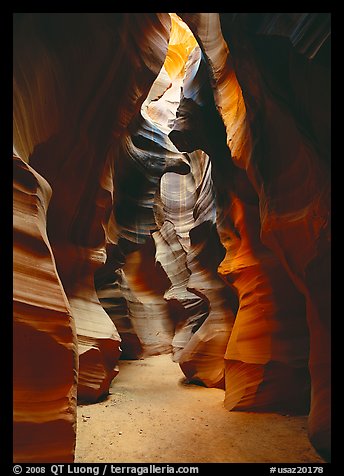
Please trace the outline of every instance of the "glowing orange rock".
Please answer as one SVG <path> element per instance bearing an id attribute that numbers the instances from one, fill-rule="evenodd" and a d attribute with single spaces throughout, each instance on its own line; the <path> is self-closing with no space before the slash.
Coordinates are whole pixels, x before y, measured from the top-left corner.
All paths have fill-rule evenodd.
<path id="1" fill-rule="evenodd" d="M 259 242 L 259 213 L 257 204 L 244 202 L 237 196 L 232 193 L 226 221 L 222 224 L 220 236 L 228 238 L 222 241 L 227 245 L 226 259 L 219 265 L 219 272 L 238 292 L 239 306 L 233 328 L 225 354 L 226 364 L 226 389 L 225 406 L 229 409 L 284 410 L 290 412 L 308 412 L 310 394 L 308 364 L 309 338 L 305 315 L 305 302 L 303 296 L 299 293 L 276 257 L 270 250 Z"/>
<path id="2" fill-rule="evenodd" d="M 28 228 L 22 235 L 16 234 L 23 241 L 15 252 L 16 292 L 22 293 L 21 277 L 26 275 L 27 302 L 40 298 L 45 301 L 27 314 L 25 324 L 15 325 L 15 343 L 26 346 L 18 351 L 26 359 L 24 367 L 36 386 L 35 364 L 39 356 L 43 376 L 47 374 L 46 362 L 51 362 L 51 370 L 45 386 L 40 387 L 42 397 L 53 402 L 47 407 L 33 403 L 38 394 L 23 406 L 25 391 L 31 392 L 30 383 L 17 368 L 16 422 L 15 437 L 16 457 L 22 461 L 72 461 L 75 442 L 75 378 L 79 381 L 78 395 L 80 399 L 93 401 L 107 393 L 110 382 L 117 372 L 116 365 L 120 352 L 120 338 L 113 323 L 100 305 L 94 286 L 94 273 L 106 261 L 105 240 L 113 240 L 114 229 L 108 221 L 114 197 L 113 168 L 120 140 L 144 99 L 165 58 L 171 22 L 169 14 L 15 14 L 14 83 L 14 148 L 24 161 L 30 163 L 25 180 L 32 174 L 43 177 L 36 189 L 53 190 L 48 210 L 46 195 L 36 207 L 48 215 L 46 224 L 43 212 L 37 219 L 31 208 L 35 195 L 25 190 L 27 206 L 17 219 Z M 37 280 L 32 269 L 39 270 L 40 263 L 25 268 L 25 262 L 36 258 L 35 245 L 43 253 L 37 237 L 33 240 L 30 235 L 38 227 L 42 237 L 49 236 L 49 252 L 43 266 L 44 273 Z M 41 307 L 49 317 L 58 295 L 61 324 L 57 324 L 54 313 L 51 327 L 47 318 L 45 327 L 40 324 Z M 41 327 L 34 345 L 26 338 L 37 324 Z M 45 289 L 46 270 L 55 284 Z M 73 352 L 76 341 L 74 324 L 78 335 L 78 360 Z M 63 346 L 58 339 L 58 326 L 66 324 L 61 336 Z M 47 294 L 43 298 L 37 290 L 38 281 Z M 61 375 L 54 371 L 57 358 L 60 363 Z M 15 293 L 17 313 L 20 300 Z M 18 179 L 16 188 L 25 188 Z M 46 312 L 46 302 L 52 303 Z"/>
<path id="3" fill-rule="evenodd" d="M 228 144 L 235 164 L 245 170 L 258 196 L 261 220 L 260 231 L 262 242 L 271 249 L 282 264 L 296 287 L 304 296 L 306 304 L 306 314 L 310 337 L 310 354 L 309 367 L 312 385 L 309 430 L 311 440 L 319 451 L 328 457 L 330 449 L 330 338 L 329 327 L 330 311 L 329 270 L 330 242 L 329 206 L 330 186 L 328 161 L 329 155 L 329 120 L 330 89 L 329 84 L 330 14 L 197 14 L 180 14 L 200 41 L 211 72 L 215 102 L 226 128 Z M 261 377 L 251 373 L 256 388 Z"/>
<path id="4" fill-rule="evenodd" d="M 16 14 L 14 56 L 14 148 L 24 161 L 15 158 L 15 256 L 15 350 L 19 349 L 15 369 L 15 456 L 17 460 L 72 461 L 75 432 L 75 381 L 78 372 L 79 398 L 94 401 L 106 394 L 120 355 L 120 338 L 114 323 L 119 322 L 125 339 L 147 353 L 172 352 L 188 378 L 226 388 L 225 406 L 230 409 L 265 409 L 286 408 L 304 412 L 311 392 L 309 431 L 314 446 L 327 456 L 330 445 L 330 343 L 329 320 L 330 206 L 328 89 L 328 14 L 246 14 L 180 13 L 199 41 L 199 47 L 189 30 L 175 14 L 83 14 Z M 43 385 L 39 374 L 49 374 L 43 354 L 54 364 L 59 360 L 60 373 Z M 233 304 L 233 288 L 238 295 L 239 307 Z M 121 261 L 109 251 L 119 249 Z M 75 358 L 76 330 L 79 360 Z M 309 390 L 308 357 L 311 386 Z"/>

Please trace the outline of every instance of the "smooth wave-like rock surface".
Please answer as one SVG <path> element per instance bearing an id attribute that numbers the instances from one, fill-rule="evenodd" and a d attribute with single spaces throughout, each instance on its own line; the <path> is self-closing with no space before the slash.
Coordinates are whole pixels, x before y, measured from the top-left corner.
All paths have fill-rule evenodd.
<path id="1" fill-rule="evenodd" d="M 117 372 L 116 363 L 120 354 L 120 338 L 114 324 L 100 305 L 93 283 L 94 271 L 105 263 L 105 228 L 114 193 L 112 175 L 119 138 L 123 136 L 130 121 L 138 111 L 138 106 L 144 99 L 164 60 L 168 42 L 170 23 L 168 15 L 152 15 L 104 14 L 30 14 L 19 16 L 15 24 L 17 45 L 14 58 L 15 78 L 15 121 L 30 116 L 30 124 L 14 134 L 15 147 L 49 183 L 53 191 L 48 213 L 48 232 L 58 271 L 71 307 L 77 330 L 79 346 L 79 382 L 78 395 L 80 400 L 96 400 L 107 392 L 110 382 Z M 43 128 L 47 128 L 46 120 L 55 110 L 48 110 L 43 104 L 38 117 L 30 115 L 32 103 L 38 93 L 34 86 L 37 82 L 55 85 L 55 97 L 64 120 L 56 118 L 54 130 L 46 140 Z M 27 64 L 28 46 L 37 44 L 33 63 Z M 27 136 L 36 143 L 23 147 Z M 29 95 L 24 94 L 24 86 L 31 89 Z M 43 60 L 51 66 L 43 68 Z M 38 132 L 38 136 L 31 132 L 31 128 Z M 82 60 L 87 54 L 87 62 Z"/>
<path id="2" fill-rule="evenodd" d="M 14 227 L 13 242 L 13 353 L 13 421 L 13 445 L 15 462 L 73 462 L 76 428 L 76 412 L 77 372 L 78 368 L 76 335 L 72 312 L 57 272 L 55 260 L 46 230 L 46 214 L 51 196 L 51 188 L 45 179 L 18 157 L 14 157 L 13 223 Z"/>
<path id="3" fill-rule="evenodd" d="M 239 306 L 232 331 L 227 333 L 225 344 L 226 388 L 225 406 L 229 409 L 252 409 L 281 408 L 285 406 L 290 410 L 306 411 L 309 398 L 309 380 L 307 364 L 308 352 L 308 334 L 304 316 L 305 312 L 304 300 L 293 286 L 278 260 L 271 251 L 260 243 L 259 230 L 259 210 L 257 196 L 248 179 L 232 162 L 230 150 L 226 147 L 226 133 L 214 104 L 214 100 L 204 66 L 199 55 L 190 59 L 176 121 L 170 136 L 175 143 L 189 151 L 198 147 L 205 148 L 210 155 L 212 167 L 208 169 L 209 177 L 203 182 L 214 191 L 209 201 L 203 196 L 199 201 L 200 207 L 195 208 L 193 214 L 199 213 L 199 220 L 203 220 L 207 210 L 215 207 L 215 193 L 217 197 L 217 218 L 212 221 L 216 224 L 227 253 L 219 268 L 219 273 L 229 285 L 229 289 L 235 289 L 239 300 Z M 272 365 L 281 370 L 270 376 L 267 370 Z M 288 370 L 291 365 L 287 383 L 284 367 Z M 240 363 L 241 373 L 232 371 Z M 233 193 L 234 189 L 240 191 L 240 199 Z M 214 302 L 222 302 L 218 297 L 210 305 L 214 310 Z M 259 380 L 252 370 L 259 372 Z M 228 320 L 230 311 L 226 310 Z"/>
<path id="4" fill-rule="evenodd" d="M 225 354 L 226 364 L 226 389 L 225 406 L 229 409 L 284 409 L 290 412 L 307 412 L 310 396 L 308 363 L 309 347 L 309 336 L 305 316 L 305 300 L 295 287 L 276 256 L 259 241 L 259 212 L 257 203 L 247 203 L 234 194 L 232 194 L 225 221 L 222 225 L 220 236 L 225 238 L 227 250 L 226 257 L 219 267 L 219 272 L 238 292 L 239 306 L 234 325 Z"/>
<path id="5" fill-rule="evenodd" d="M 138 358 L 168 352 L 190 381 L 225 389 L 224 405 L 228 410 L 309 412 L 309 438 L 324 458 L 330 459 L 330 206 L 330 13 L 133 13 L 19 13 L 14 15 L 14 226 L 14 371 L 15 461 L 73 461 L 75 439 L 75 401 L 94 402 L 105 396 L 120 367 L 120 358 Z"/>
<path id="6" fill-rule="evenodd" d="M 221 24 L 226 40 L 230 45 L 237 76 L 242 88 L 251 128 L 257 138 L 251 161 L 246 166 L 249 176 L 254 177 L 259 187 L 262 242 L 268 246 L 280 260 L 297 288 L 305 296 L 307 320 L 310 338 L 309 368 L 311 377 L 311 405 L 309 417 L 309 434 L 314 445 L 323 455 L 328 455 L 330 450 L 331 400 L 330 367 L 331 355 L 330 323 L 330 195 L 329 144 L 330 118 L 329 114 L 330 96 L 330 14 L 285 14 L 283 23 L 279 14 L 256 19 L 250 27 L 257 41 L 250 40 L 239 33 L 249 21 L 245 13 L 234 19 L 229 15 L 221 15 Z M 278 56 L 279 61 L 275 68 L 271 66 Z M 249 77 L 246 73 L 247 67 L 252 73 Z"/>
<path id="7" fill-rule="evenodd" d="M 108 392 L 109 384 L 118 371 L 116 367 L 120 353 L 120 337 L 113 323 L 101 306 L 94 287 L 94 273 L 106 261 L 105 238 L 112 231 L 107 226 L 109 212 L 113 203 L 113 168 L 120 141 L 133 117 L 138 111 L 162 65 L 167 49 L 171 22 L 168 14 L 16 14 L 14 20 L 14 148 L 24 161 L 30 163 L 31 170 L 37 171 L 52 191 L 49 207 L 46 205 L 47 220 L 41 230 L 48 234 L 57 277 L 65 294 L 65 301 L 77 333 L 78 345 L 78 360 L 63 364 L 64 356 L 59 367 L 57 353 L 49 359 L 58 366 L 48 377 L 57 382 L 68 382 L 71 388 L 75 383 L 71 378 L 78 378 L 78 400 L 95 401 Z M 20 399 L 15 401 L 15 412 L 23 413 L 25 435 L 16 432 L 15 458 L 22 460 L 22 453 L 28 454 L 31 450 L 28 441 L 42 441 L 42 447 L 32 449 L 30 461 L 52 460 L 73 461 L 75 441 L 75 409 L 66 417 L 62 408 L 59 415 L 50 418 L 57 423 L 55 435 L 52 423 L 49 439 L 44 425 L 30 424 L 31 411 L 37 412 L 38 418 L 44 420 L 44 407 L 39 409 L 29 399 L 24 412 L 20 410 Z M 30 347 L 30 341 L 26 340 L 25 368 L 32 368 L 30 375 L 38 372 L 36 344 Z M 51 399 L 62 397 L 65 408 L 71 398 L 68 386 L 57 383 L 57 388 L 53 387 Z M 53 340 L 55 329 L 41 329 L 43 340 Z M 22 214 L 29 227 L 35 225 L 29 209 Z M 65 331 L 66 347 L 75 345 L 75 333 L 68 338 Z M 45 300 L 54 302 L 54 294 L 48 290 Z M 23 281 L 15 280 L 16 291 L 20 293 Z M 20 392 L 30 392 L 26 378 Z M 16 254 L 14 258 L 19 270 L 23 263 Z M 36 273 L 29 270 L 24 271 L 32 281 Z M 29 315 L 34 324 L 38 314 L 37 310 Z M 50 358 L 48 349 L 47 356 L 42 358 L 42 365 Z M 40 269 L 38 262 L 31 265 L 32 269 Z M 16 336 L 19 340 L 22 335 L 21 326 Z M 44 288 L 44 272 L 39 285 Z M 33 244 L 28 236 L 22 240 Z M 14 195 L 14 211 L 18 204 Z M 48 378 L 46 389 L 51 389 Z M 56 446 L 52 455 L 51 444 Z"/>
<path id="8" fill-rule="evenodd" d="M 311 405 L 309 419 L 310 439 L 322 454 L 328 455 L 330 450 L 330 335 L 329 331 L 330 305 L 329 273 L 330 243 L 329 239 L 330 227 L 329 212 L 330 208 L 329 145 L 330 14 L 259 14 L 181 14 L 196 36 L 207 60 L 214 87 L 214 99 L 226 128 L 227 142 L 234 163 L 245 170 L 258 196 L 260 212 L 260 232 L 262 241 L 280 260 L 295 286 L 305 299 L 310 342 L 309 368 L 311 377 Z"/>
<path id="9" fill-rule="evenodd" d="M 216 271 L 223 249 L 218 239 L 214 224 L 216 214 L 212 184 L 210 173 L 211 168 L 208 156 L 200 151 L 189 154 L 191 170 L 190 174 L 182 177 L 174 174 L 167 174 L 161 184 L 161 198 L 165 220 L 159 231 L 153 234 L 157 249 L 156 258 L 161 264 L 172 285 L 165 293 L 165 297 L 174 312 L 179 311 L 179 317 L 172 343 L 174 360 L 179 363 L 188 380 L 199 381 L 208 386 L 224 386 L 224 353 L 234 320 L 234 316 L 226 287 L 217 275 Z M 184 201 L 179 201 L 184 194 Z M 190 223 L 186 230 L 185 223 Z M 183 233 L 189 237 L 187 241 Z M 210 254 L 214 260 L 209 259 Z M 180 228 L 180 223 L 185 225 Z"/>

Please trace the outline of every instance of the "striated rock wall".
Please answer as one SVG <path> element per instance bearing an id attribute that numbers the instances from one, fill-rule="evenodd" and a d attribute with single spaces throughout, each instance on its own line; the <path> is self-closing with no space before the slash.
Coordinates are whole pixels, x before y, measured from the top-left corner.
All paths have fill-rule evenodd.
<path id="1" fill-rule="evenodd" d="M 14 224 L 13 269 L 13 415 L 14 420 L 13 435 L 14 462 L 72 462 L 74 457 L 76 426 L 76 402 L 78 366 L 76 332 L 71 310 L 56 268 L 56 264 L 46 231 L 46 215 L 51 195 L 51 188 L 45 179 L 18 157 L 14 157 L 13 226 Z"/>
<path id="2" fill-rule="evenodd" d="M 238 293 L 239 305 L 232 331 L 227 334 L 224 356 L 226 360 L 226 393 L 225 404 L 228 409 L 279 409 L 286 408 L 290 411 L 307 411 L 309 398 L 308 351 L 308 332 L 305 320 L 305 309 L 304 300 L 294 287 L 276 256 L 260 242 L 259 231 L 260 223 L 258 197 L 245 173 L 233 164 L 230 151 L 226 144 L 226 132 L 214 103 L 214 99 L 204 62 L 200 64 L 190 60 L 190 69 L 199 69 L 188 75 L 180 105 L 177 111 L 177 118 L 170 136 L 178 146 L 190 150 L 201 147 L 209 153 L 213 179 L 207 180 L 206 184 L 213 183 L 213 196 L 209 203 L 214 207 L 216 193 L 217 215 L 216 222 L 218 232 L 226 250 L 226 254 L 218 269 L 220 276 Z M 207 209 L 207 203 L 204 197 L 199 202 L 202 208 Z M 221 41 L 209 40 L 211 44 L 221 44 Z M 223 309 L 229 320 L 230 311 Z M 213 263 L 216 273 L 216 262 L 213 256 Z M 216 30 L 212 27 L 211 32 L 215 34 Z"/>
<path id="3" fill-rule="evenodd" d="M 220 236 L 224 240 L 227 250 L 226 257 L 219 267 L 219 273 L 238 290 L 239 307 L 226 351 L 226 390 L 225 405 L 228 409 L 281 410 L 297 412 L 307 412 L 310 394 L 308 364 L 309 338 L 305 315 L 305 300 L 295 287 L 276 256 L 259 241 L 259 213 L 258 204 L 252 201 L 247 203 L 247 198 L 232 192 L 225 219 L 222 224 Z"/>
<path id="4" fill-rule="evenodd" d="M 81 13 L 77 14 L 14 14 L 14 149 L 21 158 L 15 157 L 14 229 L 15 299 L 15 458 L 21 462 L 32 453 L 31 461 L 73 460 L 75 430 L 76 380 L 79 401 L 96 401 L 105 395 L 118 370 L 118 359 L 170 352 L 189 380 L 225 389 L 225 406 L 230 410 L 309 412 L 309 437 L 318 451 L 328 458 L 330 446 L 330 155 L 329 14 L 280 14 L 180 13 L 187 27 L 176 14 Z M 44 385 L 35 372 L 46 373 L 41 354 L 63 362 Z M 36 339 L 41 355 L 31 351 L 31 339 Z M 57 430 L 47 437 L 41 422 Z"/>
<path id="5" fill-rule="evenodd" d="M 114 173 L 114 201 L 107 233 L 108 248 L 114 245 L 123 258 L 121 263 L 109 260 L 106 266 L 109 271 L 107 279 L 105 272 L 103 281 L 111 290 L 111 265 L 119 270 L 121 281 L 118 291 L 126 303 L 128 312 L 127 324 L 132 330 L 131 335 L 137 335 L 137 350 L 141 349 L 144 355 L 149 355 L 170 352 L 174 329 L 168 306 L 163 296 L 169 281 L 154 260 L 154 244 L 150 235 L 157 229 L 156 216 L 156 206 L 159 194 L 160 179 L 167 173 L 186 174 L 191 170 L 183 154 L 179 152 L 167 136 L 168 124 L 174 118 L 175 110 L 179 103 L 182 70 L 184 65 L 182 52 L 184 45 L 178 50 L 184 30 L 176 20 L 172 18 L 171 36 L 164 64 L 139 112 L 132 121 L 120 143 Z M 104 290 L 99 287 L 98 294 L 103 302 Z M 179 63 L 173 68 L 175 62 Z"/>
<path id="6" fill-rule="evenodd" d="M 172 310 L 178 317 L 173 340 L 173 360 L 178 362 L 189 380 L 199 381 L 208 386 L 224 386 L 224 354 L 234 319 L 231 303 L 230 294 L 216 272 L 217 266 L 223 255 L 223 248 L 218 239 L 215 223 L 216 211 L 211 176 L 211 168 L 209 157 L 199 150 L 189 155 L 191 170 L 190 174 L 183 176 L 167 173 L 161 184 L 161 199 L 163 207 L 164 222 L 159 230 L 153 234 L 156 245 L 156 258 L 161 264 L 171 283 L 164 296 L 169 303 Z M 184 198 L 180 204 L 180 197 Z"/>
<path id="7" fill-rule="evenodd" d="M 238 78 L 242 88 L 252 131 L 257 138 L 250 162 L 246 166 L 249 175 L 256 177 L 259 189 L 262 240 L 279 258 L 298 290 L 305 296 L 306 314 L 310 337 L 309 367 L 311 378 L 311 405 L 309 417 L 309 434 L 314 445 L 323 455 L 328 455 L 330 448 L 330 359 L 330 173 L 329 169 L 330 91 L 330 14 L 285 14 L 283 18 L 278 14 L 273 17 L 249 19 L 245 15 L 234 18 L 225 15 L 220 18 L 226 40 L 230 46 Z M 246 28 L 258 42 L 238 34 Z M 248 67 L 252 73 L 249 78 L 246 72 Z"/>
<path id="8" fill-rule="evenodd" d="M 280 261 L 296 289 L 304 296 L 309 337 L 309 369 L 311 377 L 311 404 L 309 420 L 310 439 L 321 454 L 328 455 L 330 447 L 330 342 L 329 324 L 330 314 L 330 277 L 329 273 L 330 243 L 329 238 L 330 228 L 329 125 L 330 89 L 329 85 L 330 15 L 324 14 L 181 14 L 196 36 L 207 60 L 214 92 L 215 103 L 226 127 L 227 142 L 234 164 L 245 171 L 256 192 L 259 202 L 259 232 L 262 242 Z M 238 329 L 234 328 L 229 343 L 227 357 L 231 356 L 231 344 Z M 252 375 L 253 387 L 257 388 L 262 376 Z M 235 320 L 239 327 L 240 312 Z M 242 378 L 241 386 L 247 385 Z"/>
<path id="9" fill-rule="evenodd" d="M 25 352 L 15 352 L 16 363 L 14 377 L 27 401 L 24 412 L 21 408 L 21 397 L 15 400 L 15 425 L 24 429 L 16 433 L 15 459 L 39 461 L 49 458 L 53 461 L 73 461 L 75 439 L 75 403 L 67 419 L 65 408 L 73 404 L 69 403 L 73 378 L 78 377 L 78 400 L 94 401 L 107 393 L 110 382 L 117 372 L 116 364 L 120 354 L 120 337 L 112 321 L 100 305 L 94 286 L 94 273 L 106 260 L 105 241 L 113 229 L 107 226 L 114 198 L 113 179 L 114 162 L 117 156 L 121 138 L 133 117 L 138 111 L 165 58 L 171 23 L 168 14 L 16 14 L 14 18 L 14 148 L 25 162 L 30 162 L 30 171 L 37 174 L 52 191 L 49 209 L 46 205 L 47 223 L 41 226 L 51 249 L 51 259 L 56 265 L 56 277 L 66 295 L 62 313 L 68 311 L 75 324 L 78 342 L 78 363 L 63 356 L 63 349 L 47 350 L 47 358 L 42 357 L 42 365 L 37 367 L 37 354 L 28 339 Z M 54 354 L 50 360 L 56 364 L 56 372 L 50 372 L 45 386 L 52 394 L 51 399 L 63 399 L 56 406 L 54 415 L 33 403 L 40 388 L 34 377 L 50 354 Z M 43 341 L 65 339 L 66 347 L 71 347 L 76 338 L 55 326 L 51 329 L 43 327 L 40 334 Z M 44 288 L 46 263 L 29 258 L 26 263 L 25 274 L 31 277 L 40 273 L 40 288 Z M 48 291 L 41 308 L 49 316 L 50 303 L 56 299 L 52 291 Z M 28 378 L 23 380 L 21 367 L 24 355 L 26 359 L 24 369 L 32 369 L 28 374 L 33 376 L 32 387 Z M 22 218 L 31 228 L 36 223 L 29 210 L 25 210 Z M 34 410 L 47 426 L 31 424 L 30 415 Z M 26 319 L 32 326 L 41 310 L 27 311 Z M 33 244 L 28 235 L 17 245 L 20 235 L 15 234 L 14 241 L 19 250 L 27 242 Z M 26 331 L 20 326 L 15 328 L 15 337 L 21 341 Z M 16 292 L 21 293 L 25 281 L 15 280 Z M 42 442 L 41 448 L 30 449 L 29 440 Z M 24 266 L 17 253 L 14 258 L 19 270 Z M 57 353 L 67 362 L 63 365 L 56 363 Z M 34 250 L 28 248 L 26 253 L 35 257 Z M 17 206 L 18 195 L 14 195 L 14 211 Z M 26 419 L 30 424 L 21 424 Z"/>

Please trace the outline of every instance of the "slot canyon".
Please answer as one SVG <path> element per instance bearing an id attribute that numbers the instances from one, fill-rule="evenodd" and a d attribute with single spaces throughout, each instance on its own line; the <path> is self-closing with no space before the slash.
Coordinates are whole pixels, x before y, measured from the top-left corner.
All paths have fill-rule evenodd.
<path id="1" fill-rule="evenodd" d="M 331 462 L 331 243 L 330 239 L 331 13 L 14 13 L 13 24 L 13 460 L 20 463 L 93 462 Z"/>

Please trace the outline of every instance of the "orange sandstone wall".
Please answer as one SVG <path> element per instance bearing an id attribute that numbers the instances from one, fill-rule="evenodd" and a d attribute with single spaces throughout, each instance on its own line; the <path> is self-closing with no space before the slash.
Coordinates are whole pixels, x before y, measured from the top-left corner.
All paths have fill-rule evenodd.
<path id="1" fill-rule="evenodd" d="M 105 395 L 118 370 L 118 359 L 170 352 L 189 380 L 225 389 L 225 406 L 230 410 L 278 410 L 309 413 L 309 435 L 316 449 L 327 458 L 330 450 L 330 293 L 329 54 L 329 14 L 280 14 L 180 13 L 187 26 L 174 14 L 77 13 L 29 14 L 14 15 L 14 150 L 19 157 L 14 158 L 14 379 L 15 461 L 73 461 L 76 400 L 93 402 Z M 46 367 L 47 359 L 56 371 Z"/>
<path id="2" fill-rule="evenodd" d="M 311 440 L 320 453 L 328 457 L 330 450 L 330 274 L 330 180 L 329 170 L 330 118 L 330 14 L 186 14 L 182 15 L 198 39 L 207 61 L 214 91 L 215 103 L 226 127 L 227 142 L 234 164 L 245 171 L 258 197 L 259 209 L 258 231 L 262 242 L 278 258 L 296 289 L 304 296 L 309 337 L 309 368 L 311 379 L 311 402 L 309 418 L 309 432 Z M 234 336 L 240 336 L 240 310 L 229 342 L 226 357 L 232 357 Z M 252 388 L 258 388 L 263 376 L 252 371 Z M 235 208 L 240 207 L 243 220 L 249 209 L 237 201 Z M 248 372 L 244 371 L 240 386 L 248 385 Z M 242 334 L 249 343 L 248 335 L 243 329 Z M 242 366 L 237 368 L 237 376 L 243 370 Z"/>
<path id="3" fill-rule="evenodd" d="M 78 363 L 76 333 L 71 309 L 56 268 L 56 264 L 46 231 L 46 215 L 51 195 L 51 188 L 45 179 L 18 157 L 14 157 L 14 191 L 13 222 L 14 226 L 13 271 L 13 335 L 13 406 L 14 411 L 13 446 L 15 462 L 73 462 L 76 430 L 76 403 Z"/>
<path id="4" fill-rule="evenodd" d="M 14 212 L 20 210 L 14 233 L 15 267 L 19 277 L 14 282 L 16 309 L 20 306 L 21 322 L 15 325 L 14 380 L 18 393 L 14 402 L 15 445 L 14 458 L 19 461 L 73 461 L 75 439 L 75 385 L 78 380 L 78 396 L 80 400 L 94 401 L 107 393 L 110 382 L 117 372 L 116 364 L 120 354 L 120 337 L 113 323 L 101 306 L 94 287 L 94 273 L 106 260 L 105 242 L 111 231 L 107 225 L 114 198 L 113 170 L 120 140 L 148 92 L 165 58 L 171 23 L 168 14 L 90 14 L 86 13 L 34 14 L 14 15 L 14 148 L 22 160 L 20 170 L 31 176 L 28 190 L 18 181 L 15 185 L 20 192 L 14 194 Z M 39 239 L 48 250 L 46 260 L 36 258 Z M 48 219 L 37 218 L 32 207 L 42 207 Z M 47 369 L 46 361 L 51 360 L 54 371 Z M 35 227 L 39 229 L 34 240 L 30 237 Z M 45 325 L 40 324 L 42 313 L 47 321 Z M 41 200 L 41 187 L 45 188 L 45 198 Z M 77 361 L 73 351 L 77 338 Z M 32 308 L 29 302 L 38 300 L 38 304 Z M 44 297 L 36 290 L 46 289 Z M 21 304 L 23 293 L 28 304 Z M 35 341 L 26 339 L 31 332 Z M 49 283 L 55 281 L 55 291 Z M 40 330 L 34 334 L 31 328 Z"/>

